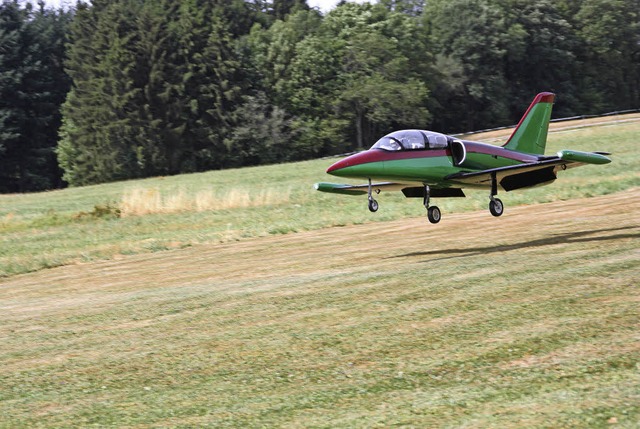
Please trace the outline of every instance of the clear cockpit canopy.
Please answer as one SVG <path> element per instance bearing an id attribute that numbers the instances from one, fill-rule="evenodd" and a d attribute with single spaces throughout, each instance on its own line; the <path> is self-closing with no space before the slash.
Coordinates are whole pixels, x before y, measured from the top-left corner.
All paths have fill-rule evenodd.
<path id="1" fill-rule="evenodd" d="M 378 140 L 370 149 L 380 149 L 388 151 L 413 150 L 438 149 L 443 149 L 447 147 L 448 139 L 446 135 L 430 131 L 418 130 L 404 130 L 400 131 L 396 131 L 385 136 Z"/>

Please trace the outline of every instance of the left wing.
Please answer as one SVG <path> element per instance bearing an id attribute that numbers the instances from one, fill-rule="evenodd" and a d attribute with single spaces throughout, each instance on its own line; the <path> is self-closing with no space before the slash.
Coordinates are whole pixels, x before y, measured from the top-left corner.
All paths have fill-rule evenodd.
<path id="1" fill-rule="evenodd" d="M 314 184 L 316 190 L 324 192 L 352 195 L 368 194 L 369 184 L 356 185 L 338 184 L 322 182 Z M 408 184 L 389 182 L 383 182 L 379 183 L 371 183 L 372 192 L 377 194 L 384 190 L 395 191 L 399 191 L 405 188 L 413 186 Z"/>
<path id="2" fill-rule="evenodd" d="M 465 185 L 490 186 L 494 177 L 497 182 L 505 191 L 509 191 L 534 186 L 553 181 L 557 178 L 557 173 L 560 169 L 565 170 L 587 164 L 605 164 L 612 161 L 604 155 L 610 155 L 604 152 L 584 152 L 569 150 L 558 151 L 557 156 L 545 157 L 536 162 L 490 169 L 474 172 L 461 172 L 446 176 L 445 180 Z"/>
<path id="3" fill-rule="evenodd" d="M 423 198 L 425 194 L 425 185 L 418 182 L 412 183 L 380 182 L 382 183 L 372 183 L 371 186 L 372 193 L 379 194 L 382 190 L 389 191 L 402 191 L 406 198 Z M 322 182 L 314 185 L 315 189 L 319 191 L 333 193 L 352 195 L 357 195 L 368 194 L 369 184 L 356 185 L 338 184 Z M 463 191 L 458 188 L 430 188 L 430 197 L 465 197 Z"/>

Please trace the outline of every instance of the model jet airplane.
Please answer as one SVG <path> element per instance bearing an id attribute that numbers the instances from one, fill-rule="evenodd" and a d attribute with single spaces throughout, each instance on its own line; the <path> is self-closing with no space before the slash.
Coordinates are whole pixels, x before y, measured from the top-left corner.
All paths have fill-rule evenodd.
<path id="1" fill-rule="evenodd" d="M 368 194 L 368 208 L 372 212 L 378 211 L 378 203 L 372 196 L 384 190 L 401 190 L 407 198 L 422 198 L 430 223 L 438 223 L 442 217 L 438 206 L 429 206 L 431 197 L 465 197 L 462 187 L 490 189 L 489 210 L 493 216 L 502 216 L 504 209 L 502 201 L 496 197 L 499 189 L 508 191 L 548 184 L 556 180 L 558 171 L 587 164 L 605 164 L 611 162 L 606 152 L 583 152 L 572 150 L 562 150 L 551 156 L 544 155 L 551 112 L 555 94 L 544 92 L 537 95 L 505 144 L 501 147 L 483 143 L 463 140 L 436 132 L 420 130 L 408 130 L 396 131 L 381 138 L 369 150 L 352 155 L 333 164 L 327 169 L 327 173 L 335 176 L 366 179 L 369 183 L 361 185 L 318 183 L 314 186 L 319 191 L 351 195 Z"/>

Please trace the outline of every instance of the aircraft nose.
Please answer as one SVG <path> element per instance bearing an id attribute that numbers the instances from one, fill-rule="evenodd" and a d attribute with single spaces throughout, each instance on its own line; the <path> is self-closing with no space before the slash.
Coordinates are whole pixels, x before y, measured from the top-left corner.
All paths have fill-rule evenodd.
<path id="1" fill-rule="evenodd" d="M 384 165 L 383 160 L 377 152 L 369 151 L 365 151 L 350 156 L 334 163 L 327 169 L 327 173 L 335 176 L 348 177 L 370 177 L 381 173 Z"/>
<path id="2" fill-rule="evenodd" d="M 350 156 L 346 158 L 336 162 L 329 167 L 326 171 L 329 174 L 335 175 L 335 171 L 336 172 L 343 169 L 353 165 L 349 160 Z"/>

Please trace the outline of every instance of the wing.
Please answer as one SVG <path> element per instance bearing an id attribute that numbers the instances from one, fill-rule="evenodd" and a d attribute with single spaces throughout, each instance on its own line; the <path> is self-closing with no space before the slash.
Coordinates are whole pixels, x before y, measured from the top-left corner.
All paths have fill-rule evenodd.
<path id="1" fill-rule="evenodd" d="M 445 180 L 464 185 L 490 186 L 494 177 L 499 185 L 506 191 L 530 187 L 554 181 L 557 177 L 557 171 L 589 164 L 605 164 L 612 161 L 604 155 L 610 155 L 604 152 L 583 152 L 568 150 L 559 151 L 557 156 L 545 157 L 536 162 L 472 172 L 461 172 L 446 176 Z"/>
<path id="2" fill-rule="evenodd" d="M 319 191 L 333 193 L 352 195 L 368 194 L 369 184 L 356 185 L 338 184 L 321 182 L 314 185 L 315 189 Z M 390 191 L 400 191 L 405 188 L 413 186 L 408 184 L 388 182 L 382 182 L 380 183 L 372 183 L 372 192 L 379 193 L 383 190 Z"/>
<path id="3" fill-rule="evenodd" d="M 383 182 L 379 183 L 372 183 L 371 188 L 373 193 L 378 194 L 382 191 L 401 191 L 408 198 L 423 198 L 425 194 L 425 188 L 423 184 L 419 183 L 406 183 Z M 338 184 L 321 182 L 314 185 L 315 189 L 319 191 L 333 193 L 352 195 L 357 195 L 368 194 L 369 184 L 356 185 Z M 463 191 L 458 188 L 430 188 L 430 197 L 465 197 Z"/>

